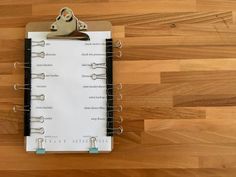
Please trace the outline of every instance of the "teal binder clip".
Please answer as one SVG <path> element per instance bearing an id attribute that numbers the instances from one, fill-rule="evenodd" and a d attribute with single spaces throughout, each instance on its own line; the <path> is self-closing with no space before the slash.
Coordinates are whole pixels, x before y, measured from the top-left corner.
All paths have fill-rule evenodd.
<path id="1" fill-rule="evenodd" d="M 43 149 L 43 138 L 39 138 L 37 139 L 38 143 L 38 146 L 36 150 L 36 154 L 45 154 L 46 152 L 44 147 Z"/>
<path id="2" fill-rule="evenodd" d="M 89 153 L 94 154 L 99 153 L 98 148 L 96 146 L 96 138 L 95 137 L 91 137 L 90 139 L 91 147 L 89 149 Z"/>
<path id="3" fill-rule="evenodd" d="M 98 148 L 94 147 L 90 147 L 92 148 L 89 148 L 89 153 L 98 153 Z"/>
<path id="4" fill-rule="evenodd" d="M 36 154 L 45 154 L 45 152 L 46 152 L 44 148 L 37 148 L 36 150 Z"/>

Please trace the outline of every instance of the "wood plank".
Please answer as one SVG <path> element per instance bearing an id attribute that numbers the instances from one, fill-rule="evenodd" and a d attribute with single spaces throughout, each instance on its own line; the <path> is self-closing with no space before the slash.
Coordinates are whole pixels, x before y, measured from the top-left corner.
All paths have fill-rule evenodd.
<path id="1" fill-rule="evenodd" d="M 201 167 L 202 168 L 222 168 L 226 169 L 227 167 L 227 169 L 232 168 L 230 169 L 235 169 L 236 165 L 235 166 L 236 162 L 236 156 L 227 156 L 229 155 L 220 156 L 214 155 L 216 156 L 203 156 L 199 158 L 200 160 L 199 164 Z"/>
<path id="2" fill-rule="evenodd" d="M 176 107 L 208 107 L 227 106 L 235 106 L 236 104 L 236 95 L 222 94 L 224 95 L 183 95 L 178 95 L 174 96 L 173 101 L 173 106 Z"/>
<path id="3" fill-rule="evenodd" d="M 202 177 L 234 177 L 236 170 L 231 168 L 203 168 L 199 169 L 120 169 L 98 170 L 91 169 L 87 170 L 49 170 L 46 171 L 42 170 L 16 170 L 18 171 L 10 170 L 1 170 L 0 175 L 5 176 L 12 177 L 31 176 L 37 173 L 37 177 L 41 177 L 58 176 L 58 175 L 71 177 L 75 177 L 79 174 L 85 177 L 109 176 L 118 177 L 122 176 L 126 177 L 133 176 L 145 177 L 149 175 L 167 177 L 178 177 L 176 176 L 187 177 L 191 176 Z"/>
<path id="4" fill-rule="evenodd" d="M 235 1 L 227 0 L 222 1 L 216 0 L 197 0 L 197 10 L 201 11 L 208 10 L 225 11 L 230 10 L 234 10 L 236 7 L 236 5 Z"/>
<path id="5" fill-rule="evenodd" d="M 122 58 L 113 58 L 118 61 L 121 60 L 153 60 L 161 60 L 192 59 L 205 59 L 203 60 L 210 59 L 231 58 L 235 58 L 236 51 L 236 47 L 234 46 L 154 46 L 155 45 L 151 46 L 150 45 L 146 47 L 142 46 L 124 47 L 122 50 L 123 55 Z"/>
<path id="6" fill-rule="evenodd" d="M 23 61 L 23 56 L 24 56 L 23 52 L 24 54 L 23 50 L 7 50 L 1 51 L 0 49 L 0 63 L 5 62 L 3 63 L 9 62 L 13 63 L 18 61 L 20 61 L 18 62 Z"/>
<path id="7" fill-rule="evenodd" d="M 22 137 L 23 133 L 20 133 L 16 134 L 0 134 L 0 146 L 20 146 L 20 147 L 24 146 L 24 139 L 23 135 Z"/>
<path id="8" fill-rule="evenodd" d="M 0 120 L 0 134 L 6 134 L 10 135 L 13 134 L 17 134 L 18 132 L 18 124 L 17 122 L 2 120 Z"/>
<path id="9" fill-rule="evenodd" d="M 229 25 L 221 24 L 206 24 L 202 23 L 198 24 L 192 23 L 194 24 L 185 24 L 177 23 L 158 25 L 154 25 L 153 23 L 147 26 L 142 26 L 130 25 L 125 27 L 125 36 L 128 37 L 137 37 L 164 36 L 187 36 L 185 35 L 196 37 L 196 35 L 200 35 L 201 36 L 218 34 L 219 35 L 223 35 L 227 34 L 234 35 L 235 33 L 236 26 L 233 24 L 227 24 Z"/>
<path id="10" fill-rule="evenodd" d="M 0 38 L 1 40 L 6 39 L 10 40 L 11 39 L 23 39 L 25 35 L 25 29 L 23 28 L 0 28 Z M 21 42 L 22 44 L 22 41 Z"/>
<path id="11" fill-rule="evenodd" d="M 133 79 L 138 83 L 137 81 L 139 80 L 144 82 L 149 79 L 147 76 L 146 80 L 142 80 L 143 76 L 139 77 L 134 77 L 134 75 L 139 74 L 145 74 L 143 75 L 150 73 L 155 74 L 159 74 L 162 72 L 183 71 L 216 71 L 214 70 L 221 71 L 232 71 L 235 69 L 236 65 L 236 59 L 234 58 L 230 58 L 226 59 L 222 58 L 220 59 L 209 59 L 205 60 L 199 59 L 177 60 L 142 60 L 130 61 L 126 61 L 120 60 L 114 61 L 114 70 L 115 82 L 118 83 L 122 78 L 122 83 L 127 83 L 128 84 L 130 82 L 126 82 L 126 77 L 120 77 L 123 75 L 127 75 L 125 76 L 130 77 L 130 80 Z M 151 75 L 150 78 L 156 77 Z"/>
<path id="12" fill-rule="evenodd" d="M 235 77 L 236 72 L 233 70 L 231 71 L 192 71 L 174 72 L 162 72 L 161 75 L 161 83 L 174 83 L 191 82 L 210 81 L 224 81 L 228 80 L 232 81 L 236 80 L 236 75 Z"/>
<path id="13" fill-rule="evenodd" d="M 18 5 L 0 5 L 0 16 L 3 17 L 11 17 L 28 16 L 32 15 L 32 6 L 30 5 L 22 5 L 16 4 Z"/>
<path id="14" fill-rule="evenodd" d="M 143 46 L 141 47 L 146 48 L 149 46 L 156 46 L 154 47 L 163 46 L 209 46 L 207 45 L 214 46 L 222 46 L 222 45 L 226 46 L 230 46 L 235 45 L 236 37 L 234 34 L 229 34 L 231 35 L 215 33 L 214 34 L 197 36 L 186 35 L 184 36 L 174 36 L 176 35 L 170 36 L 161 36 L 135 37 L 127 37 L 123 39 L 122 38 L 122 43 L 125 49 L 126 46 L 131 47 L 138 47 Z"/>
<path id="15" fill-rule="evenodd" d="M 236 111 L 235 107 L 231 106 L 232 107 L 214 107 L 206 108 L 206 118 L 209 119 L 226 119 L 235 117 L 236 113 Z"/>
<path id="16" fill-rule="evenodd" d="M 120 13 L 129 14 L 155 13 L 158 12 L 194 12 L 196 8 L 196 4 L 195 0 L 175 0 L 169 1 L 161 0 L 159 1 L 153 1 L 145 2 L 141 1 L 135 2 L 118 2 L 94 3 L 80 3 L 82 4 L 77 3 L 71 4 L 71 8 L 74 9 L 80 9 L 79 13 L 84 15 L 91 14 L 101 15 L 114 14 Z M 32 14 L 35 15 L 40 15 L 43 13 L 44 15 L 48 15 L 57 14 L 59 9 L 62 7 L 66 6 L 66 4 L 49 4 L 46 6 L 43 4 L 33 4 L 32 7 Z M 106 11 L 101 11 L 103 10 L 98 11 L 97 9 L 106 9 Z M 130 10 L 132 7 L 132 11 Z M 77 13 L 76 10 L 75 13 Z"/>
<path id="17" fill-rule="evenodd" d="M 230 119 L 230 121 L 225 121 L 222 119 L 215 120 L 195 119 L 193 120 L 189 119 L 181 120 L 167 119 L 165 120 L 145 120 L 145 131 L 142 135 L 142 143 L 146 144 L 157 145 L 161 144 L 165 145 L 172 144 L 205 144 L 236 143 L 236 137 L 235 139 L 236 132 L 234 128 L 236 123 L 235 119 Z"/>
<path id="18" fill-rule="evenodd" d="M 160 83 L 160 73 L 158 72 L 148 72 L 144 73 L 140 72 L 132 73 L 116 73 L 115 71 L 116 77 L 114 79 L 114 83 L 117 84 L 121 83 L 124 84 L 153 84 L 157 83 L 156 84 Z"/>
<path id="19" fill-rule="evenodd" d="M 123 96 L 122 104 L 124 108 L 127 107 L 140 107 L 147 106 L 164 107 L 171 107 L 173 104 L 173 99 L 172 95 L 161 95 L 157 97 L 139 96 Z"/>
<path id="20" fill-rule="evenodd" d="M 129 106 L 131 107 L 124 107 L 122 114 L 123 117 L 127 120 L 137 120 L 156 119 L 204 119 L 206 116 L 205 110 L 201 108 L 181 108 L 163 107 L 147 106 L 148 105 L 141 107 L 138 106 L 136 107 Z"/>
<path id="21" fill-rule="evenodd" d="M 188 119 L 180 120 L 182 119 L 176 120 L 172 119 L 160 120 L 146 120 L 144 121 L 145 125 L 145 131 L 161 131 L 163 130 L 180 131 L 184 130 L 189 131 L 202 131 L 215 132 L 217 131 L 222 132 L 235 133 L 234 127 L 236 123 L 236 119 L 232 118 L 231 117 L 230 121 L 225 121 L 222 119 L 214 119 L 216 120 L 208 119 Z M 234 138 L 233 135 L 232 138 Z"/>
<path id="22" fill-rule="evenodd" d="M 69 1 L 65 0 L 58 0 L 57 2 L 53 1 L 45 0 L 26 0 L 21 2 L 22 6 L 24 4 L 28 5 L 26 4 L 34 4 L 32 3 L 36 4 L 49 3 L 53 4 L 54 2 L 54 4 L 57 3 L 65 3 Z M 19 1 L 15 0 L 2 0 L 0 3 L 0 5 L 12 5 L 19 4 Z M 91 0 L 81 0 L 80 3 L 92 2 L 91 1 Z M 107 0 L 96 0 L 96 2 L 107 2 Z M 79 2 L 77 0 L 70 0 L 70 4 L 71 3 Z"/>
<path id="23" fill-rule="evenodd" d="M 19 74 L 20 75 L 0 75 L 0 86 L 10 86 L 13 90 L 13 86 L 15 83 L 19 84 L 23 84 L 24 82 L 24 80 L 23 75 Z"/>
<path id="24" fill-rule="evenodd" d="M 213 81 L 210 83 L 207 81 L 203 81 L 186 83 L 154 84 L 131 84 L 123 85 L 122 93 L 124 100 L 130 101 L 130 98 L 141 97 L 139 98 L 146 97 L 147 99 L 154 100 L 160 98 L 162 98 L 175 95 L 214 95 L 212 94 L 218 95 L 229 94 L 233 95 L 236 94 L 236 83 L 222 80 L 224 81 Z"/>
<path id="25" fill-rule="evenodd" d="M 51 170 L 55 169 L 59 170 L 68 169 L 105 169 L 119 169 L 123 168 L 128 169 L 134 169 L 155 168 L 172 168 L 176 166 L 190 168 L 194 168 L 198 167 L 198 158 L 189 156 L 180 156 L 176 155 L 172 156 L 160 154 L 159 156 L 155 151 L 151 151 L 144 156 L 137 156 L 137 152 L 141 150 L 140 148 L 136 151 L 130 150 L 133 146 L 126 147 L 127 153 L 115 151 L 111 154 L 101 154 L 96 158 L 88 154 L 80 154 L 80 156 L 76 156 L 73 154 L 64 154 L 63 160 L 66 164 L 62 166 L 60 161 L 55 159 L 61 158 L 56 155 L 51 154 L 43 157 L 45 158 L 32 154 L 26 154 L 22 148 L 17 146 L 13 148 L 10 146 L 0 146 L 0 151 L 3 158 L 8 158 L 11 163 L 7 164 L 0 160 L 0 170 L 37 170 Z M 223 149 L 222 151 L 226 154 L 231 151 L 230 148 L 227 150 Z M 87 161 L 90 161 L 90 166 L 87 165 Z M 15 156 L 14 162 L 10 160 Z M 145 151 L 149 151 L 148 149 L 142 149 Z M 112 160 L 116 158 L 120 160 Z M 9 154 L 5 153 L 9 151 Z"/>

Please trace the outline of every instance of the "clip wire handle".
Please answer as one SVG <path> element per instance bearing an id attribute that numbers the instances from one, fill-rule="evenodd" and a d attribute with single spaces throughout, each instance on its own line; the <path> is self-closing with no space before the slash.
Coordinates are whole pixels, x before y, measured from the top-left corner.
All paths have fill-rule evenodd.
<path id="1" fill-rule="evenodd" d="M 31 129 L 30 122 L 30 118 L 31 110 L 30 112 L 31 102 L 31 89 L 25 89 L 24 92 L 24 105 L 29 105 L 29 111 L 24 111 L 24 136 L 30 136 Z M 25 72 L 24 79 L 24 83 L 29 85 L 30 87 L 31 85 L 31 41 L 32 43 L 31 39 L 25 39 L 25 55 L 24 62 L 28 64 L 29 68 L 24 67 L 26 68 L 24 70 Z"/>
<path id="2" fill-rule="evenodd" d="M 114 125 L 113 116 L 113 56 L 113 52 L 112 39 L 106 39 L 106 67 L 107 65 L 106 72 L 106 78 L 107 96 L 107 136 L 113 136 L 113 129 Z"/>

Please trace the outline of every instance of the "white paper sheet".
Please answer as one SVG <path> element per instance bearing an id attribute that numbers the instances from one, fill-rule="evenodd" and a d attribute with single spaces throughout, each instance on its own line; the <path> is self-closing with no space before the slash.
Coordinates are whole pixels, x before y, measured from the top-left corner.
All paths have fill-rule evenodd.
<path id="1" fill-rule="evenodd" d="M 31 122 L 31 128 L 44 128 L 44 134 L 31 133 L 26 139 L 26 151 L 35 151 L 38 146 L 37 138 L 44 138 L 43 147 L 48 151 L 88 151 L 90 144 L 89 138 L 96 137 L 96 145 L 99 151 L 112 151 L 112 138 L 106 135 L 106 79 L 98 79 L 94 80 L 89 76 L 93 74 L 105 74 L 106 70 L 102 68 L 93 69 L 90 65 L 93 63 L 105 63 L 105 39 L 111 38 L 111 32 L 105 31 L 103 32 L 87 32 L 90 37 L 90 41 L 69 40 L 46 40 L 47 32 L 29 32 L 27 37 L 35 41 L 45 40 L 45 47 L 37 46 L 32 47 L 32 52 L 45 52 L 45 58 L 36 57 L 31 59 L 32 63 L 32 74 L 36 74 L 45 73 L 45 79 L 32 79 L 32 83 L 31 96 L 45 94 L 45 101 L 35 100 L 31 100 L 31 117 L 44 116 L 44 122 Z"/>

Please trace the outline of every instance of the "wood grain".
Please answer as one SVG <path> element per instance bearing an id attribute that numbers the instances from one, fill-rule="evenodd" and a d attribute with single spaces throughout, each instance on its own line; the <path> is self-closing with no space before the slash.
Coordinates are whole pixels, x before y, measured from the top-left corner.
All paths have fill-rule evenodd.
<path id="1" fill-rule="evenodd" d="M 54 176 L 64 177 L 127 176 L 197 177 L 236 177 L 236 47 L 236 1 L 228 0 L 130 0 L 60 0 L 56 1 L 46 0 L 26 0 L 21 2 L 17 0 L 0 0 L 0 176 L 16 177 L 29 176 L 45 177 Z M 25 25 L 29 22 L 54 20 L 60 8 L 65 6 L 71 7 L 81 20 L 109 20 L 113 25 L 113 38 L 123 41 L 122 58 L 114 58 L 114 83 L 123 83 L 122 93 L 123 97 L 122 103 L 116 99 L 115 104 L 122 104 L 123 108 L 122 112 L 124 132 L 122 136 L 115 137 L 114 144 L 115 148 L 112 153 L 95 155 L 83 154 L 48 154 L 44 156 L 39 156 L 25 152 L 24 148 L 23 125 L 23 113 L 13 113 L 12 108 L 14 104 L 23 104 L 23 91 L 15 92 L 12 85 L 16 83 L 23 83 L 23 69 L 15 70 L 13 66 L 14 62 L 22 62 L 24 58 L 24 39 Z"/>

